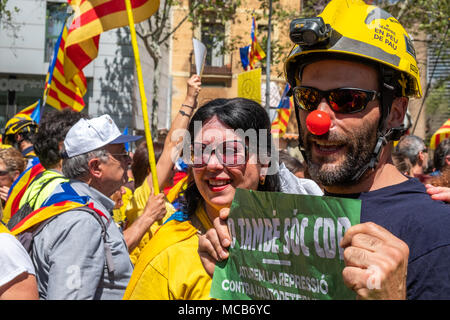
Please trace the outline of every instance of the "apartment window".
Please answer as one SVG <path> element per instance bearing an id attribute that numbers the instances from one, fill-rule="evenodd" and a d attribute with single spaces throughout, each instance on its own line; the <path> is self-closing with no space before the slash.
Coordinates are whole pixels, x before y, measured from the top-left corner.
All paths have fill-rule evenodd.
<path id="1" fill-rule="evenodd" d="M 55 2 L 47 2 L 46 19 L 46 28 L 45 49 L 44 62 L 50 62 L 54 49 L 56 43 L 68 16 L 70 15 L 68 9 L 67 3 Z"/>
<path id="2" fill-rule="evenodd" d="M 201 37 L 203 44 L 207 47 L 207 52 L 205 64 L 207 66 L 220 67 L 224 66 L 224 56 L 222 52 L 224 45 L 224 40 L 223 36 L 225 33 L 225 27 L 223 24 L 213 23 L 207 23 L 202 25 L 201 32 Z"/>
<path id="3" fill-rule="evenodd" d="M 426 71 L 427 77 L 427 83 L 430 82 L 434 84 L 441 82 L 448 88 L 445 95 L 450 97 L 450 82 L 448 76 L 450 73 L 450 49 L 443 49 L 440 44 L 431 43 L 427 48 L 427 67 Z"/>

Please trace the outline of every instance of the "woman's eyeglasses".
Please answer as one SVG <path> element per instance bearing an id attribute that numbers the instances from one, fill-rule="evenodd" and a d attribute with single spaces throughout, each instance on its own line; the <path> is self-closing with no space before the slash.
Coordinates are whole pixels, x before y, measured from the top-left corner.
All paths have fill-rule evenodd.
<path id="1" fill-rule="evenodd" d="M 334 112 L 346 114 L 356 113 L 365 109 L 369 102 L 375 100 L 379 95 L 377 91 L 354 88 L 340 88 L 324 91 L 311 87 L 304 86 L 294 87 L 293 92 L 294 98 L 301 109 L 310 112 L 317 108 L 324 97 Z"/>
<path id="2" fill-rule="evenodd" d="M 6 170 L 0 170 L 0 176 L 4 176 L 8 174 L 10 172 Z"/>
<path id="3" fill-rule="evenodd" d="M 200 168 L 205 167 L 209 162 L 213 152 L 221 164 L 228 167 L 237 166 L 245 164 L 247 159 L 248 153 L 248 148 L 243 142 L 239 141 L 225 141 L 217 145 L 214 149 L 211 145 L 202 144 L 204 143 L 194 142 L 191 148 L 191 163 L 192 167 L 196 168 Z"/>

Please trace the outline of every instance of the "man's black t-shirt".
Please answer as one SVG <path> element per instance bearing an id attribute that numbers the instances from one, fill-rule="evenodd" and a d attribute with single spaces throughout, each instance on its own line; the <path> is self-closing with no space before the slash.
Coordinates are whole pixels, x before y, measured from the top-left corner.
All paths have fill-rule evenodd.
<path id="1" fill-rule="evenodd" d="M 439 201 L 432 200 L 430 196 L 426 193 L 426 189 L 420 181 L 412 177 L 408 181 L 373 191 L 350 195 L 334 194 L 326 193 L 327 196 L 332 196 L 356 198 L 362 200 L 361 217 L 361 223 L 368 222 L 373 222 L 385 228 L 408 244 L 410 252 L 408 263 L 407 278 L 407 299 L 450 299 L 450 205 Z"/>

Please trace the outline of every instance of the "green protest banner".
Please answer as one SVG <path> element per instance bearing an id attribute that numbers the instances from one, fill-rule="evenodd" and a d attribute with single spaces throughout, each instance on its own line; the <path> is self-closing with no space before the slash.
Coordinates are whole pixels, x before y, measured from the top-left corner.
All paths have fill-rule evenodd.
<path id="1" fill-rule="evenodd" d="M 216 265 L 210 294 L 213 298 L 225 300 L 238 300 L 253 299 L 258 300 L 355 299 L 355 293 L 346 287 L 342 278 L 342 271 L 345 266 L 343 259 L 343 249 L 338 246 L 347 229 L 360 222 L 361 201 L 357 200 L 322 196 L 294 195 L 275 192 L 265 192 L 237 189 L 230 211 L 228 225 L 232 238 L 229 259 Z"/>

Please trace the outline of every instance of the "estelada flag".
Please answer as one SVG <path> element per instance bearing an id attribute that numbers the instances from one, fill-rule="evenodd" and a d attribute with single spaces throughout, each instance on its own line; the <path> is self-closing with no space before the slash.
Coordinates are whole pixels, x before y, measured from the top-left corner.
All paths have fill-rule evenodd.
<path id="1" fill-rule="evenodd" d="M 75 111 L 81 111 L 85 105 L 83 98 L 87 90 L 86 79 L 82 71 L 80 71 L 72 77 L 71 81 L 66 81 L 64 73 L 64 66 L 71 60 L 63 55 L 68 32 L 67 27 L 64 25 L 59 37 L 56 43 L 53 55 L 47 75 L 44 90 L 44 99 L 45 103 L 59 110 L 69 108 Z"/>
<path id="2" fill-rule="evenodd" d="M 29 168 L 24 171 L 13 183 L 10 188 L 7 199 L 5 205 L 3 209 L 3 216 L 2 220 L 6 225 L 9 220 L 19 209 L 20 200 L 21 200 L 26 190 L 29 185 L 37 175 L 46 169 L 42 166 L 37 157 L 32 159 L 33 165 Z"/>
<path id="3" fill-rule="evenodd" d="M 31 117 L 31 119 L 37 123 L 39 123 L 40 119 L 41 112 L 40 107 L 41 107 L 40 100 L 38 100 L 38 101 L 27 107 L 26 107 L 16 114 L 15 117 L 22 115 L 26 115 Z"/>
<path id="4" fill-rule="evenodd" d="M 255 65 L 256 61 L 259 61 L 265 58 L 265 53 L 262 49 L 257 41 L 256 35 L 255 32 L 256 30 L 255 17 L 252 17 L 251 38 L 251 45 L 249 57 L 249 63 L 250 69 L 253 69 Z"/>
<path id="5" fill-rule="evenodd" d="M 283 94 L 277 109 L 277 116 L 272 123 L 271 128 L 271 132 L 274 137 L 279 137 L 283 136 L 286 131 L 291 111 L 292 102 L 290 97 L 286 96 L 290 88 L 289 84 L 286 84 Z"/>
<path id="6" fill-rule="evenodd" d="M 76 74 L 98 55 L 98 46 L 100 34 L 108 30 L 129 25 L 125 0 L 67 0 L 75 12 L 70 28 L 65 49 L 65 55 L 69 57 L 72 63 L 65 64 L 64 69 L 65 74 L 67 81 Z M 131 0 L 131 4 L 135 23 L 141 22 L 151 17 L 158 9 L 160 4 L 159 0 Z"/>
<path id="7" fill-rule="evenodd" d="M 52 217 L 70 210 L 78 208 L 83 206 L 86 204 L 83 204 L 71 201 L 66 201 L 62 202 L 53 205 L 39 208 L 31 213 L 22 220 L 15 226 L 13 227 L 11 231 L 13 235 L 17 235 Z"/>
<path id="8" fill-rule="evenodd" d="M 53 201 L 52 199 L 47 200 L 41 208 L 35 210 L 18 222 L 15 226 L 11 228 L 11 233 L 16 236 L 21 233 L 41 223 L 50 218 L 68 211 L 84 207 L 88 207 L 97 213 L 98 215 L 103 217 L 108 220 L 108 219 L 104 213 L 94 207 L 93 203 L 89 201 L 89 197 L 75 195 L 68 193 L 60 193 L 62 194 L 57 194 Z"/>
<path id="9" fill-rule="evenodd" d="M 432 149 L 436 149 L 436 148 L 440 143 L 442 141 L 450 137 L 450 119 L 448 119 L 433 135 L 431 138 L 430 143 L 430 148 Z"/>

